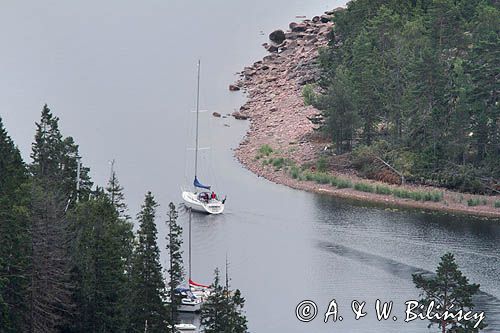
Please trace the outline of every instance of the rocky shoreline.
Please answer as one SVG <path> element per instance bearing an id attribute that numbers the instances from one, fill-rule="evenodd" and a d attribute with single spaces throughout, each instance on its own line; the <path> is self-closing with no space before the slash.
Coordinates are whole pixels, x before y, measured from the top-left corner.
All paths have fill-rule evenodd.
<path id="1" fill-rule="evenodd" d="M 360 192 L 352 188 L 340 188 L 292 178 L 289 172 L 265 163 L 259 158 L 259 151 L 263 145 L 271 147 L 274 152 L 279 152 L 279 157 L 297 165 L 314 165 L 323 150 L 327 149 L 329 143 L 316 130 L 321 117 L 319 111 L 313 107 L 304 105 L 302 90 L 304 85 L 315 82 L 319 77 L 319 70 L 316 63 L 319 49 L 327 46 L 333 25 L 330 18 L 343 8 L 338 8 L 319 16 L 299 22 L 290 23 L 288 31 L 277 30 L 270 34 L 270 42 L 263 45 L 270 53 L 262 59 L 240 72 L 242 78 L 228 88 L 233 91 L 242 89 L 249 96 L 247 101 L 233 116 L 238 119 L 250 119 L 250 128 L 246 136 L 235 151 L 235 155 L 240 162 L 252 172 L 271 181 L 297 189 L 390 206 L 500 218 L 500 208 L 495 208 L 495 203 L 500 201 L 500 197 L 474 196 L 431 187 L 410 185 L 400 186 L 382 184 L 394 188 L 399 188 L 411 191 L 439 191 L 444 194 L 440 202 L 418 201 L 373 193 Z M 352 170 L 334 170 L 330 174 L 348 179 L 353 183 L 362 182 L 376 185 L 382 183 L 361 178 Z M 485 204 L 470 206 L 466 203 L 471 197 Z"/>

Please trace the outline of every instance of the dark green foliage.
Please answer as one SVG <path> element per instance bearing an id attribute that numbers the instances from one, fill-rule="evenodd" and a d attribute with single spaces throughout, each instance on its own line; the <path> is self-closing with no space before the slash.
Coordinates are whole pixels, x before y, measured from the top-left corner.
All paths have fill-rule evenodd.
<path id="1" fill-rule="evenodd" d="M 337 153 L 347 152 L 361 143 L 369 147 L 377 145 L 382 149 L 373 149 L 374 153 L 405 174 L 406 179 L 473 192 L 488 192 L 488 178 L 500 178 L 500 109 L 498 100 L 500 64 L 500 8 L 491 1 L 472 0 L 382 1 L 354 0 L 349 3 L 348 9 L 335 15 L 334 38 L 329 47 L 320 53 L 320 62 L 323 74 L 320 86 L 323 92 L 308 100 L 321 110 L 327 118 L 323 128 L 336 144 Z M 370 167 L 370 159 L 365 159 L 360 168 Z"/>
<path id="2" fill-rule="evenodd" d="M 471 198 L 467 200 L 467 205 L 470 206 L 477 206 L 481 204 L 481 200 L 478 198 Z"/>
<path id="3" fill-rule="evenodd" d="M 27 298 L 28 314 L 28 331 L 35 332 L 57 332 L 59 328 L 69 321 L 74 309 L 73 292 L 74 284 L 71 280 L 70 243 L 72 234 L 68 227 L 65 214 L 66 200 L 62 195 L 51 187 L 50 183 L 42 180 L 34 180 L 32 184 L 29 211 L 29 231 L 31 243 L 30 264 L 26 273 L 29 279 Z"/>
<path id="4" fill-rule="evenodd" d="M 373 185 L 365 183 L 357 183 L 354 185 L 354 189 L 359 191 L 373 193 L 375 192 L 375 188 Z"/>
<path id="5" fill-rule="evenodd" d="M 306 106 L 309 105 L 314 105 L 315 103 L 316 96 L 313 89 L 311 85 L 308 84 L 304 86 L 304 87 L 302 90 L 302 96 L 304 99 L 304 103 Z"/>
<path id="6" fill-rule="evenodd" d="M 0 332 L 20 332 L 26 328 L 25 323 L 27 309 L 26 298 L 28 280 L 25 274 L 29 266 L 29 258 L 31 245 L 28 232 L 27 205 L 26 198 L 30 196 L 23 185 L 27 180 L 27 172 L 18 150 L 7 133 L 0 117 Z"/>
<path id="7" fill-rule="evenodd" d="M 137 233 L 137 242 L 134 253 L 132 267 L 132 289 L 130 290 L 131 304 L 131 317 L 130 328 L 132 331 L 143 332 L 147 324 L 147 332 L 154 332 L 163 333 L 167 331 L 167 315 L 164 301 L 165 295 L 165 285 L 162 274 L 162 268 L 160 262 L 160 252 L 157 242 L 157 230 L 155 222 L 157 204 L 151 192 L 148 192 L 141 210 L 137 216 L 139 224 L 139 229 Z"/>
<path id="8" fill-rule="evenodd" d="M 80 192 L 75 191 L 79 158 L 78 147 L 71 137 L 64 138 L 59 131 L 58 119 L 44 106 L 32 148 L 33 163 L 26 167 L 17 148 L 7 134 L 0 118 L 0 333 L 35 332 L 144 332 L 146 324 L 148 332 L 166 332 L 168 327 L 165 303 L 165 292 L 155 222 L 156 203 L 152 195 L 148 194 L 138 218 L 140 225 L 135 243 L 130 219 L 127 215 L 122 188 L 113 172 L 106 191 L 98 187 L 93 191 L 88 168 L 81 167 Z M 180 253 L 180 242 L 174 240 L 178 253 Z M 181 232 L 176 229 L 178 240 Z"/>
<path id="9" fill-rule="evenodd" d="M 263 156 L 269 156 L 273 151 L 273 150 L 269 145 L 265 144 L 259 148 L 259 154 L 261 154 Z"/>
<path id="10" fill-rule="evenodd" d="M 168 269 L 169 281 L 168 286 L 170 290 L 170 322 L 175 323 L 177 309 L 180 304 L 180 298 L 175 296 L 175 290 L 180 287 L 184 279 L 184 272 L 181 247 L 183 242 L 182 239 L 182 228 L 177 222 L 178 215 L 175 206 L 172 202 L 169 205 L 169 211 L 167 224 L 168 226 L 167 245 L 166 247 L 169 254 L 169 258 L 170 264 Z"/>
<path id="11" fill-rule="evenodd" d="M 339 179 L 334 185 L 340 189 L 345 188 L 351 188 L 353 186 L 351 181 L 347 179 Z"/>
<path id="12" fill-rule="evenodd" d="M 78 162 L 80 158 L 78 151 L 78 145 L 76 145 L 72 137 L 63 138 L 59 128 L 59 119 L 53 115 L 49 108 L 45 105 L 42 111 L 40 122 L 36 124 L 37 128 L 35 136 L 35 141 L 32 145 L 32 149 L 30 171 L 34 177 L 48 183 L 58 191 L 73 206 L 76 201 L 77 195 L 76 190 L 77 168 Z M 80 191 L 79 195 L 81 199 L 86 199 L 90 194 L 92 183 L 88 174 L 90 169 L 82 167 L 80 173 Z"/>
<path id="13" fill-rule="evenodd" d="M 247 321 L 242 311 L 245 301 L 238 289 L 234 291 L 229 289 L 228 279 L 226 276 L 226 285 L 222 286 L 220 283 L 219 270 L 216 268 L 214 281 L 212 285 L 212 293 L 202 307 L 201 314 L 201 323 L 204 328 L 204 332 L 209 333 L 243 333 L 247 332 Z"/>
<path id="14" fill-rule="evenodd" d="M 375 190 L 375 191 L 377 194 L 388 195 L 392 194 L 392 189 L 386 186 L 380 185 L 376 185 Z"/>
<path id="15" fill-rule="evenodd" d="M 118 211 L 106 195 L 98 192 L 93 198 L 78 205 L 70 215 L 69 220 L 75 239 L 72 245 L 72 275 L 76 285 L 74 291 L 76 303 L 75 316 L 72 321 L 72 332 L 107 332 L 124 331 L 128 326 L 128 300 L 130 289 L 127 264 L 131 257 L 130 247 L 133 241 L 132 224 L 119 217 Z"/>
<path id="16" fill-rule="evenodd" d="M 329 168 L 328 163 L 328 159 L 323 156 L 321 156 L 317 161 L 316 165 L 317 171 L 321 172 L 325 172 L 328 171 Z"/>
<path id="17" fill-rule="evenodd" d="M 123 192 L 123 188 L 120 184 L 116 175 L 116 172 L 113 170 L 107 186 L 106 191 L 111 202 L 111 203 L 115 208 L 118 213 L 120 218 L 127 220 L 131 219 L 127 214 L 127 206 L 125 202 L 125 198 Z"/>
<path id="18" fill-rule="evenodd" d="M 468 280 L 459 269 L 454 257 L 452 253 L 446 253 L 441 259 L 434 277 L 426 277 L 421 274 L 413 274 L 413 281 L 416 287 L 421 290 L 421 297 L 420 304 L 424 304 L 427 308 L 431 302 L 442 305 L 439 309 L 434 308 L 435 312 L 441 314 L 447 311 L 450 313 L 456 313 L 461 310 L 466 311 L 474 309 L 472 297 L 479 292 L 480 285 L 476 284 L 469 284 Z M 485 327 L 484 323 L 480 323 L 477 329 L 473 328 L 477 321 L 473 320 L 468 320 L 448 319 L 447 321 L 432 319 L 430 325 L 436 324 L 441 328 L 443 332 L 476 332 Z"/>
<path id="19" fill-rule="evenodd" d="M 298 179 L 300 176 L 301 171 L 300 170 L 297 166 L 295 166 L 295 165 L 291 167 L 290 172 L 291 175 L 293 179 Z"/>

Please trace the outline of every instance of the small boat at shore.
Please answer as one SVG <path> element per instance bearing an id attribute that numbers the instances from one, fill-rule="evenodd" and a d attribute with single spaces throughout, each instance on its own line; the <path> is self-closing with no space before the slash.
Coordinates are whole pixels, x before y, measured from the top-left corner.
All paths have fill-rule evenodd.
<path id="1" fill-rule="evenodd" d="M 196 124 L 195 147 L 194 173 L 193 190 L 182 190 L 182 197 L 186 206 L 191 209 L 203 213 L 214 214 L 214 215 L 223 213 L 226 198 L 221 200 L 214 191 L 211 191 L 211 186 L 202 184 L 198 179 L 197 175 L 198 171 L 199 134 L 199 114 L 200 66 L 200 62 L 198 62 L 197 96 L 196 109 Z"/>

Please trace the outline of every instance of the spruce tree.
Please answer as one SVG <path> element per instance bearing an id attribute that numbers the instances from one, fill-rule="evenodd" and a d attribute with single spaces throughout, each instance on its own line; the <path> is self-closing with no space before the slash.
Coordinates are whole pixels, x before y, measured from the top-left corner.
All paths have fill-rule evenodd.
<path id="1" fill-rule="evenodd" d="M 72 296 L 73 286 L 71 281 L 69 244 L 71 239 L 71 235 L 66 222 L 65 211 L 66 201 L 58 193 L 41 181 L 34 181 L 32 185 L 29 212 L 29 233 L 31 240 L 31 259 L 27 277 L 29 281 L 27 297 L 28 315 L 28 327 L 25 331 L 34 333 L 43 332 L 57 332 L 69 319 L 74 307 Z"/>
<path id="2" fill-rule="evenodd" d="M 54 181 L 60 181 L 63 144 L 63 138 L 59 128 L 59 119 L 53 115 L 46 103 L 42 110 L 40 122 L 36 124 L 36 128 L 35 140 L 32 145 L 32 154 L 31 152 L 32 163 L 30 167 L 32 174 L 37 178 L 48 178 Z"/>
<path id="3" fill-rule="evenodd" d="M 160 252 L 157 242 L 157 230 L 155 222 L 157 204 L 151 192 L 148 192 L 141 210 L 137 216 L 139 224 L 139 229 L 137 233 L 137 243 L 134 253 L 132 272 L 132 281 L 133 287 L 132 294 L 133 308 L 131 314 L 131 331 L 143 332 L 147 326 L 147 332 L 154 333 L 163 333 L 167 331 L 166 309 L 164 300 L 165 298 L 165 286 L 162 274 L 162 268 L 160 262 Z"/>
<path id="4" fill-rule="evenodd" d="M 50 109 L 45 104 L 41 114 L 40 122 L 36 124 L 35 140 L 32 145 L 32 149 L 30 171 L 36 179 L 41 179 L 59 192 L 62 196 L 66 198 L 68 204 L 73 207 L 77 197 L 76 188 L 77 169 L 80 158 L 78 151 L 78 145 L 76 145 L 72 137 L 63 138 L 59 128 L 59 118 L 53 115 Z M 80 170 L 80 191 L 79 195 L 81 199 L 87 198 L 90 193 L 92 185 L 89 175 L 89 169 L 82 166 Z"/>
<path id="5" fill-rule="evenodd" d="M 0 332 L 16 332 L 24 330 L 26 317 L 24 316 L 27 311 L 26 305 L 27 283 L 27 270 L 29 266 L 30 244 L 27 220 L 26 198 L 28 197 L 25 184 L 27 180 L 27 172 L 19 151 L 7 133 L 0 117 Z"/>
<path id="6" fill-rule="evenodd" d="M 112 204 L 115 208 L 119 214 L 120 218 L 127 220 L 131 219 L 127 214 L 127 206 L 125 202 L 125 197 L 123 192 L 123 188 L 120 184 L 117 177 L 116 173 L 113 169 L 106 188 L 106 190 L 109 198 Z"/>
<path id="7" fill-rule="evenodd" d="M 175 294 L 175 290 L 180 287 L 184 279 L 184 272 L 181 247 L 182 245 L 182 227 L 177 224 L 178 213 L 177 213 L 175 205 L 171 202 L 169 205 L 169 211 L 167 224 L 168 226 L 167 245 L 166 247 L 169 254 L 169 262 L 170 264 L 168 269 L 169 281 L 168 285 L 170 292 L 170 323 L 176 323 L 176 316 L 181 300 L 181 298 Z"/>
<path id="8" fill-rule="evenodd" d="M 130 247 L 132 243 L 132 225 L 127 221 L 120 219 L 115 208 L 104 193 L 98 193 L 94 198 L 79 204 L 71 214 L 69 220 L 75 236 L 72 251 L 72 260 L 73 264 L 72 273 L 75 283 L 76 313 L 72 327 L 74 332 L 111 332 L 126 331 L 128 323 L 128 303 L 129 286 L 127 273 L 128 269 L 127 265 Z"/>
<path id="9" fill-rule="evenodd" d="M 229 283 L 229 278 L 226 272 L 226 281 L 225 286 L 221 285 L 219 270 L 216 268 L 215 273 L 214 281 L 211 287 L 211 294 L 202 306 L 201 315 L 201 323 L 206 333 L 243 333 L 247 332 L 247 320 L 242 311 L 245 301 L 238 289 L 234 291 L 230 290 Z"/>
<path id="10" fill-rule="evenodd" d="M 442 256 L 434 277 L 425 277 L 421 274 L 413 274 L 413 281 L 416 287 L 421 290 L 421 294 L 422 298 L 420 303 L 428 307 L 431 302 L 441 307 L 435 308 L 435 312 L 442 315 L 446 312 L 456 314 L 460 311 L 466 312 L 475 308 L 471 297 L 479 292 L 480 285 L 476 284 L 469 284 L 468 280 L 459 269 L 455 261 L 454 255 L 449 252 Z M 462 332 L 477 332 L 485 326 L 482 322 L 477 329 L 473 328 L 477 322 L 473 320 L 460 320 L 451 318 L 447 320 L 441 319 L 431 319 L 431 325 L 437 324 L 441 329 L 443 333 Z"/>
<path id="11" fill-rule="evenodd" d="M 327 118 L 327 126 L 330 130 L 329 132 L 336 146 L 336 153 L 341 154 L 347 151 L 351 151 L 352 143 L 355 138 L 355 130 L 358 126 L 359 119 L 356 107 L 353 103 L 355 92 L 348 87 L 353 86 L 349 75 L 349 71 L 341 64 L 335 71 L 335 81 L 328 88 L 327 92 L 319 96 L 315 99 L 314 106 L 323 111 Z"/>

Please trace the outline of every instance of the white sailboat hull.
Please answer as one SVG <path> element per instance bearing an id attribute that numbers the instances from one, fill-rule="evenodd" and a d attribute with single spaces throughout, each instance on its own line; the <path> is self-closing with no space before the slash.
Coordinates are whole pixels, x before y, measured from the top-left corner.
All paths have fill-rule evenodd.
<path id="1" fill-rule="evenodd" d="M 198 193 L 187 191 L 182 191 L 182 197 L 187 207 L 192 209 L 196 211 L 215 215 L 223 213 L 224 209 L 224 203 L 219 200 L 211 199 L 206 202 L 200 201 L 198 198 Z"/>
<path id="2" fill-rule="evenodd" d="M 201 308 L 201 302 L 199 303 L 187 304 L 183 304 L 179 305 L 178 310 L 180 312 L 192 312 L 190 313 L 200 312 Z"/>
<path id="3" fill-rule="evenodd" d="M 176 329 L 182 332 L 187 331 L 194 331 L 196 330 L 196 326 L 191 324 L 178 324 L 174 326 Z"/>

